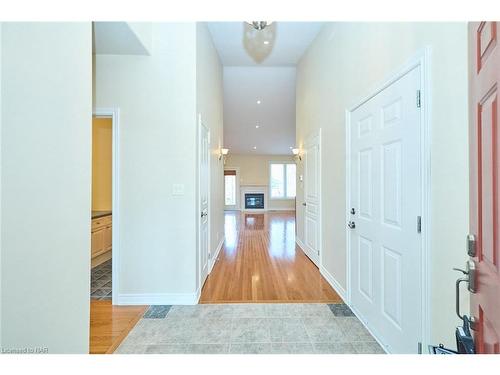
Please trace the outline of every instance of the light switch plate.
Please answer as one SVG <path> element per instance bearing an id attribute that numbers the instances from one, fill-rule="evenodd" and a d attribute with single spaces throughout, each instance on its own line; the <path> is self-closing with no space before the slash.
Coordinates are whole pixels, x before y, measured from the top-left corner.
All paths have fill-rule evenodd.
<path id="1" fill-rule="evenodd" d="M 180 196 L 184 195 L 184 184 L 173 184 L 172 187 L 172 195 L 176 196 Z"/>

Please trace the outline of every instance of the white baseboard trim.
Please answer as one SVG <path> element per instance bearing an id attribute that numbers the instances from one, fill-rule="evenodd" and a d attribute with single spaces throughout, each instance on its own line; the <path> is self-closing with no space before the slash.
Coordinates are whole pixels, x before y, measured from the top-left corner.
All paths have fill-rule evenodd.
<path id="1" fill-rule="evenodd" d="M 223 235 L 212 257 L 210 263 L 210 268 L 209 273 L 211 272 L 219 255 L 224 243 L 225 239 L 225 235 Z"/>
<path id="2" fill-rule="evenodd" d="M 126 294 L 119 294 L 116 299 L 112 299 L 115 305 L 194 305 L 198 303 L 200 292 L 199 290 L 193 293 L 160 293 Z"/>
<path id="3" fill-rule="evenodd" d="M 311 254 L 308 250 L 304 243 L 296 236 L 296 243 L 311 261 L 319 268 L 319 256 L 316 254 Z"/>
<path id="4" fill-rule="evenodd" d="M 347 295 L 346 291 L 327 269 L 323 266 L 322 265 L 319 267 L 321 275 L 328 281 L 328 282 L 346 304 L 349 304 L 349 301 L 347 301 Z"/>
<path id="5" fill-rule="evenodd" d="M 198 288 L 195 294 L 196 294 L 196 300 L 195 304 L 199 304 L 199 301 L 201 297 L 202 286 Z"/>

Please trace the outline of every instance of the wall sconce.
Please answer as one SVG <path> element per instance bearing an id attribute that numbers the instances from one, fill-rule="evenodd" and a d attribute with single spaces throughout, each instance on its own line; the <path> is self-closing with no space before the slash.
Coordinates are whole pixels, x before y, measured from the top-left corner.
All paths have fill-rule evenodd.
<path id="1" fill-rule="evenodd" d="M 300 149 L 296 148 L 294 148 L 293 147 L 292 152 L 296 159 L 297 160 L 301 161 L 302 160 L 302 156 L 300 152 Z"/>
<path id="2" fill-rule="evenodd" d="M 218 160 L 220 161 L 222 158 L 223 160 L 224 165 L 226 161 L 226 155 L 228 154 L 229 150 L 230 149 L 222 148 L 221 147 Z"/>

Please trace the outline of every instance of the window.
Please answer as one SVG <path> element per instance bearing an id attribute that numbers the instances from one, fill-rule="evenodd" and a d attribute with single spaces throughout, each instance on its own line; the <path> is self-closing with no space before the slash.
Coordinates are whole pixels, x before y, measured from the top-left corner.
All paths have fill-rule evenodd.
<path id="1" fill-rule="evenodd" d="M 232 206 L 236 205 L 236 171 L 226 170 L 224 171 L 225 189 L 225 205 L 228 206 Z"/>
<path id="2" fill-rule="evenodd" d="M 295 198 L 296 194 L 296 165 L 289 163 L 270 163 L 270 193 L 272 199 L 291 199 Z"/>

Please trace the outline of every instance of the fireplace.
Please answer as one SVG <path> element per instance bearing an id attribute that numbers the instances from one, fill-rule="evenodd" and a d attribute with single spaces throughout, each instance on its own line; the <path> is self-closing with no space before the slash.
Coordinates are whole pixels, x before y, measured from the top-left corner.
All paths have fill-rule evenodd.
<path id="1" fill-rule="evenodd" d="M 245 209 L 263 209 L 265 208 L 264 203 L 264 194 L 262 193 L 245 193 Z"/>

